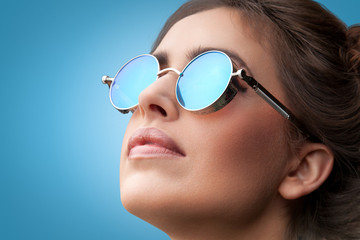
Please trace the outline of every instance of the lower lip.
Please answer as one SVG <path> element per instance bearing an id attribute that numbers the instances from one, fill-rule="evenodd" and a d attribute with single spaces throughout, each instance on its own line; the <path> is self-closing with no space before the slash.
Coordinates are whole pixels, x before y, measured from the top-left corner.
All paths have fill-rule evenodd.
<path id="1" fill-rule="evenodd" d="M 150 144 L 146 145 L 141 145 L 133 147 L 129 152 L 129 156 L 128 154 L 129 159 L 136 159 L 155 158 L 160 158 L 179 157 L 183 157 L 183 155 L 177 152 L 175 152 L 171 150 L 158 145 L 155 145 Z"/>

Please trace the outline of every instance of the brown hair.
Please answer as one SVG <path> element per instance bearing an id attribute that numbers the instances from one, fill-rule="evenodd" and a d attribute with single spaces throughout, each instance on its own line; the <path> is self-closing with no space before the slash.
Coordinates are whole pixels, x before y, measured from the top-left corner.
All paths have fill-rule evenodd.
<path id="1" fill-rule="evenodd" d="M 329 240 L 360 239 L 360 63 L 360 26 L 354 26 L 349 28 L 331 13 L 317 3 L 309 0 L 193 0 L 186 3 L 181 7 L 168 19 L 153 46 L 154 51 L 170 28 L 178 21 L 195 13 L 219 7 L 228 7 L 237 9 L 251 22 L 262 21 L 271 29 L 271 35 L 267 36 L 272 45 L 272 52 L 276 59 L 281 82 L 287 95 L 287 103 L 297 117 L 311 133 L 332 149 L 335 157 L 334 167 L 328 179 L 319 189 L 304 198 L 302 206 L 294 211 L 293 218 L 289 226 L 287 239 L 325 239 Z M 289 124 L 288 128 L 290 135 L 289 142 L 294 143 L 299 142 L 300 132 L 293 126 Z"/>

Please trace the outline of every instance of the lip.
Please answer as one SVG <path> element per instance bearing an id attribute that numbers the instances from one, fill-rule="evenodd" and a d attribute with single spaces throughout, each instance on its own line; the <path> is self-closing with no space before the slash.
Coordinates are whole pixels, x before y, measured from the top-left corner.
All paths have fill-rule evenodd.
<path id="1" fill-rule="evenodd" d="M 136 131 L 130 138 L 128 144 L 128 158 L 131 159 L 161 158 L 178 157 L 183 157 L 185 156 L 184 152 L 180 149 L 173 139 L 170 138 L 167 134 L 160 130 L 155 128 L 141 128 Z"/>

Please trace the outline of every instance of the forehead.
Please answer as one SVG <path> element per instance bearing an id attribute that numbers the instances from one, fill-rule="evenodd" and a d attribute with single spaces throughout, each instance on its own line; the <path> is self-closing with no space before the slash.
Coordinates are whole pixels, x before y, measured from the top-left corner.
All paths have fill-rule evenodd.
<path id="1" fill-rule="evenodd" d="M 217 9 L 208 10 L 191 15 L 174 24 L 172 28 L 167 33 L 157 48 L 154 52 L 164 52 L 168 53 L 169 59 L 181 57 L 180 56 L 199 48 L 227 49 L 230 51 L 238 53 L 243 58 L 247 58 L 249 62 L 257 56 L 261 56 L 264 61 L 268 60 L 272 62 L 270 51 L 265 48 L 266 44 L 259 39 L 259 33 L 254 31 L 253 24 L 249 24 L 247 18 L 243 17 L 239 11 L 231 8 L 215 8 Z"/>
<path id="2" fill-rule="evenodd" d="M 234 11 L 234 10 L 226 8 L 218 8 L 197 13 L 184 18 L 174 24 L 172 28 L 167 33 L 157 49 L 167 48 L 176 51 L 176 48 L 183 48 L 190 47 L 193 45 L 203 45 L 207 44 L 216 46 L 221 45 L 221 46 L 233 43 L 233 37 L 228 38 L 231 33 L 237 34 L 233 31 L 238 31 L 241 26 L 241 22 L 239 20 L 239 14 Z"/>

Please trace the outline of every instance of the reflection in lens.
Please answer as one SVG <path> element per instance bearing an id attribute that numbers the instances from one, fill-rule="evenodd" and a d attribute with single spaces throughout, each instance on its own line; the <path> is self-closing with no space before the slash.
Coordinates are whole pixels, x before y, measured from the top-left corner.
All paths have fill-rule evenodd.
<path id="1" fill-rule="evenodd" d="M 129 109 L 135 107 L 138 103 L 138 97 L 140 93 L 157 79 L 157 74 L 159 70 L 159 66 L 156 58 L 151 55 L 141 55 L 131 60 L 127 63 L 120 69 L 113 82 L 110 92 L 110 98 L 113 105 L 118 108 L 122 110 Z"/>
<path id="2" fill-rule="evenodd" d="M 195 111 L 203 109 L 214 103 L 223 93 L 226 89 L 229 83 L 231 75 L 232 67 L 230 59 L 223 53 L 215 51 L 207 52 L 199 56 L 189 63 L 183 72 L 183 76 L 179 80 L 176 88 L 176 92 L 179 103 L 186 109 Z"/>

